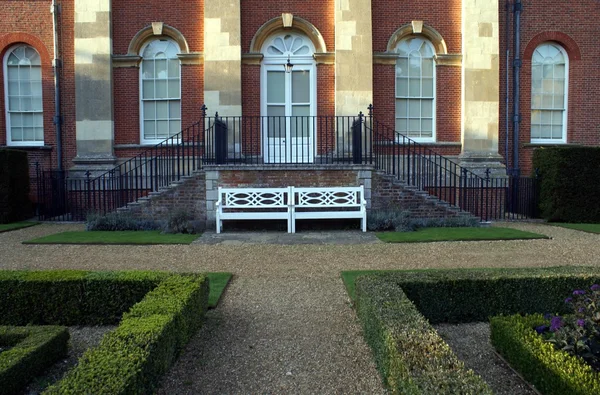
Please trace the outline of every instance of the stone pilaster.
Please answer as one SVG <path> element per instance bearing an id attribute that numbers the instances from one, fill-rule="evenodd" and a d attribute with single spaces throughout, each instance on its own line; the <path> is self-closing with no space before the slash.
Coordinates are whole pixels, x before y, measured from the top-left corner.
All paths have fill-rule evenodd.
<path id="1" fill-rule="evenodd" d="M 498 153 L 499 109 L 499 29 L 498 0 L 462 0 L 462 49 L 463 53 L 462 68 L 462 152 L 460 158 L 462 165 L 479 173 L 487 168 L 491 168 L 494 174 L 502 175 L 504 168 L 500 163 L 501 157 Z"/>
<path id="2" fill-rule="evenodd" d="M 76 168 L 85 168 L 91 170 L 101 170 L 112 167 L 116 161 L 113 154 L 114 132 L 112 88 L 112 68 L 111 55 L 112 49 L 111 26 L 111 0 L 75 0 L 75 25 L 74 30 L 75 72 L 76 130 L 76 139 L 77 155 L 74 161 Z"/>
<path id="3" fill-rule="evenodd" d="M 373 91 L 372 63 L 373 61 L 372 38 L 371 0 L 335 0 L 335 97 L 336 115 L 354 115 L 360 111 L 365 112 L 368 105 L 372 103 Z"/>
<path id="4" fill-rule="evenodd" d="M 218 111 L 220 115 L 242 115 L 241 102 L 241 39 L 240 0 L 205 0 L 204 41 L 204 101 L 210 112 Z"/>

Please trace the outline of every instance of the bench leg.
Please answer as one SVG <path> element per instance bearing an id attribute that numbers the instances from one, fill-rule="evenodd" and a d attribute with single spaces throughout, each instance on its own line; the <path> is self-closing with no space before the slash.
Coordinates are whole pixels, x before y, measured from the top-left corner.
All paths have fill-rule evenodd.
<path id="1" fill-rule="evenodd" d="M 217 216 L 216 221 L 216 232 L 217 234 L 221 233 L 222 222 L 221 221 L 219 217 L 220 216 Z"/>

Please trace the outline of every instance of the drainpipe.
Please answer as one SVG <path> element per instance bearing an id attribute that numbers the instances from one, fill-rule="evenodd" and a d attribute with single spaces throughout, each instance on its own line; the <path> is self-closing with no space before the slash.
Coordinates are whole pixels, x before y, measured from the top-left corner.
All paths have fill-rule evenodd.
<path id="1" fill-rule="evenodd" d="M 521 26 L 520 19 L 522 8 L 521 0 L 515 0 L 513 9 L 514 13 L 514 53 L 513 70 L 514 84 L 513 103 L 514 107 L 513 116 L 513 123 L 514 127 L 513 136 L 513 176 L 519 176 L 520 171 L 519 166 L 519 131 L 521 119 L 520 108 L 520 72 L 522 64 L 520 42 L 520 33 Z"/>
<path id="2" fill-rule="evenodd" d="M 61 62 L 58 51 L 59 51 L 58 22 L 58 17 L 61 11 L 61 7 L 56 2 L 56 0 L 52 0 L 51 11 L 53 18 L 54 52 L 53 67 L 55 95 L 55 113 L 53 121 L 55 126 L 57 159 L 57 170 L 62 170 L 62 134 L 61 130 L 62 122 L 62 118 L 60 110 L 60 82 L 59 75 L 61 66 Z"/>
<path id="3" fill-rule="evenodd" d="M 509 134 L 510 112 L 509 103 L 510 65 L 510 56 L 509 41 L 510 33 L 509 35 L 510 21 L 510 0 L 506 0 L 505 9 L 505 35 L 506 57 L 506 70 L 505 93 L 505 119 L 506 117 L 505 124 L 505 162 L 507 174 L 509 173 Z"/>

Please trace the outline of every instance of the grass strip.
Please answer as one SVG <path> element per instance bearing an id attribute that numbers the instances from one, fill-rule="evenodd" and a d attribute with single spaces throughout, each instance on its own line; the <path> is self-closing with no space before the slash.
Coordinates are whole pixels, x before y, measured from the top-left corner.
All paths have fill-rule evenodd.
<path id="1" fill-rule="evenodd" d="M 600 224 L 580 223 L 549 223 L 552 225 L 565 228 L 591 233 L 600 234 Z"/>
<path id="2" fill-rule="evenodd" d="M 205 273 L 209 280 L 210 289 L 208 303 L 208 308 L 216 308 L 228 284 L 232 277 L 232 273 L 222 272 L 213 272 L 211 273 Z"/>
<path id="3" fill-rule="evenodd" d="M 36 222 L 16 222 L 14 223 L 4 224 L 0 224 L 0 233 L 21 229 L 33 226 L 40 224 Z"/>
<path id="4" fill-rule="evenodd" d="M 507 228 L 492 227 L 488 228 L 472 227 L 459 227 L 457 228 L 445 227 L 443 228 L 425 228 L 412 232 L 382 232 L 376 233 L 377 237 L 384 242 L 393 243 L 417 243 L 430 242 L 453 241 L 473 241 L 512 240 L 535 239 L 549 239 L 549 237 L 544 235 Z"/>
<path id="5" fill-rule="evenodd" d="M 161 234 L 160 230 L 154 231 L 74 231 L 58 233 L 35 239 L 23 242 L 23 244 L 73 244 L 96 245 L 149 245 L 172 244 L 190 244 L 200 236 L 199 234 Z"/>

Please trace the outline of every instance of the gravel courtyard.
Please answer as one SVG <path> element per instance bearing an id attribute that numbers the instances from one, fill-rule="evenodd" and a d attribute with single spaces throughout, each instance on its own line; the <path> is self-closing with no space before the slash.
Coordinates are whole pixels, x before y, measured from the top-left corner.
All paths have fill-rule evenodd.
<path id="1" fill-rule="evenodd" d="M 208 314 L 206 325 L 191 342 L 171 372 L 165 376 L 160 393 L 384 393 L 368 348 L 362 338 L 361 330 L 340 278 L 341 270 L 482 267 L 528 267 L 566 265 L 599 265 L 600 235 L 592 234 L 534 223 L 513 224 L 497 224 L 551 236 L 551 240 L 480 242 L 447 242 L 420 244 L 354 244 L 350 245 L 318 244 L 283 245 L 242 243 L 233 245 L 215 244 L 194 244 L 187 246 L 123 246 L 21 245 L 22 241 L 62 231 L 83 229 L 82 225 L 61 225 L 45 224 L 21 230 L 0 234 L 0 269 L 52 269 L 123 270 L 143 269 L 181 271 L 230 271 L 235 275 L 219 307 Z"/>

